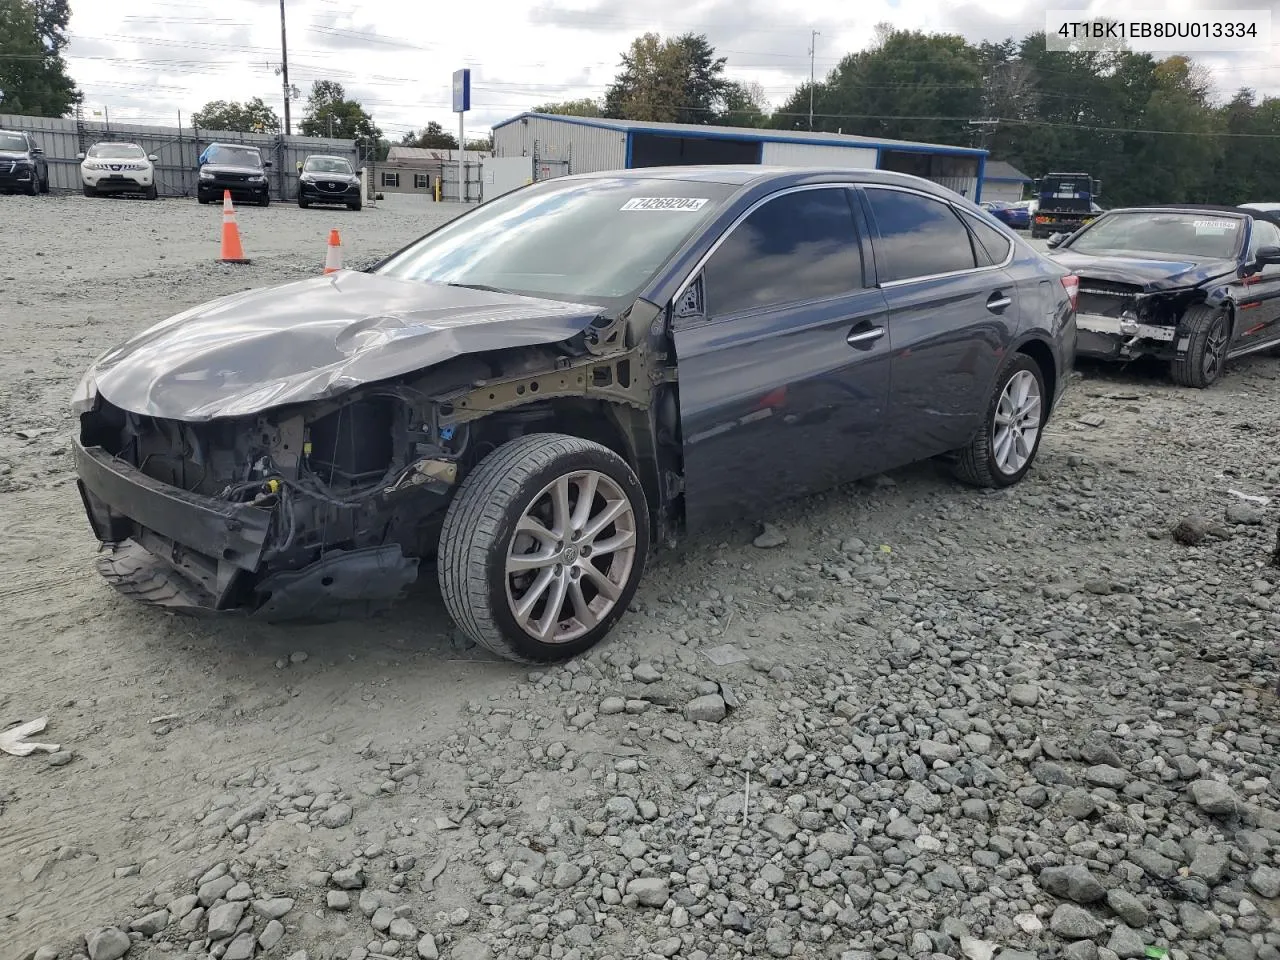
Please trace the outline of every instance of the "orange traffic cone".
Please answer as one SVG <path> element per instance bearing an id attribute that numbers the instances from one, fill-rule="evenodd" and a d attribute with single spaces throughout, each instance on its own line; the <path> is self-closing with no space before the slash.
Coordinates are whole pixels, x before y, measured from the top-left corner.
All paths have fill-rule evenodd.
<path id="1" fill-rule="evenodd" d="M 244 256 L 232 201 L 230 191 L 224 189 L 223 206 L 223 217 L 220 261 L 226 263 L 247 264 L 251 261 Z"/>
<path id="2" fill-rule="evenodd" d="M 327 275 L 342 270 L 342 256 L 340 236 L 338 229 L 331 229 L 328 240 L 324 270 L 323 274 Z"/>

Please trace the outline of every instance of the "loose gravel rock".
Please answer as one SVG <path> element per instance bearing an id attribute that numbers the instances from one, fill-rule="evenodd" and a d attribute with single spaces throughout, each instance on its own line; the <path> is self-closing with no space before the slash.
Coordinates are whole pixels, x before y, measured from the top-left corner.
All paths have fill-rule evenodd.
<path id="1" fill-rule="evenodd" d="M 997 493 L 966 490 L 930 464 L 776 508 L 657 556 L 615 638 L 574 662 L 526 670 L 489 662 L 452 632 L 429 585 L 385 619 L 295 629 L 159 617 L 116 598 L 91 571 L 94 546 L 71 482 L 65 400 L 85 363 L 123 336 L 186 305 L 261 283 L 317 274 L 330 220 L 341 216 L 348 263 L 370 262 L 441 220 L 445 205 L 374 205 L 359 213 L 242 209 L 241 228 L 255 263 L 237 270 L 215 264 L 217 212 L 192 205 L 5 197 L 6 226 L 49 240 L 44 264 L 22 248 L 0 273 L 0 297 L 19 306 L 0 355 L 0 482 L 9 547 L 0 563 L 13 632 L 8 712 L 43 716 L 76 761 L 65 766 L 11 763 L 0 799 L 0 902 L 25 905 L 0 931 L 21 955 L 55 943 L 62 958 L 88 953 L 81 929 L 134 928 L 133 956 L 290 956 L 291 960 L 693 958 L 1103 960 L 1133 955 L 1138 940 L 1170 947 L 1172 960 L 1280 960 L 1272 915 L 1280 853 L 1277 675 L 1276 506 L 1263 507 L 1263 524 L 1225 523 L 1231 489 L 1280 496 L 1280 454 L 1260 439 L 1280 366 L 1272 357 L 1241 360 L 1214 390 L 1186 392 L 1137 370 L 1083 369 L 1046 432 L 1040 459 L 1023 484 Z M 1196 538 L 1170 533 L 1181 518 L 1206 517 Z M 74 233 L 44 219 L 43 208 L 77 222 Z M 755 549 L 766 522 L 784 542 Z M 48 809 L 59 810 L 59 835 L 46 841 Z"/>

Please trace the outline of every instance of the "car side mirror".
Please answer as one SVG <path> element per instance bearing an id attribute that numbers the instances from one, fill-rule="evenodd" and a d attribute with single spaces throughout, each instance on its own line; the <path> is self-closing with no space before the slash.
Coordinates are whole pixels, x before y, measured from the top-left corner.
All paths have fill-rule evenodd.
<path id="1" fill-rule="evenodd" d="M 45 151 L 41 147 L 37 146 L 33 146 L 31 149 L 31 153 L 34 155 L 43 155 Z"/>
<path id="2" fill-rule="evenodd" d="M 147 158 L 150 162 L 154 163 L 159 162 L 159 157 L 154 154 L 149 154 Z"/>
<path id="3" fill-rule="evenodd" d="M 1047 245 L 1048 249 L 1055 249 L 1061 245 L 1068 237 L 1069 235 L 1065 233 L 1055 233 L 1048 238 Z"/>
<path id="4" fill-rule="evenodd" d="M 75 159 L 83 161 L 86 155 L 82 152 L 76 154 Z"/>
<path id="5" fill-rule="evenodd" d="M 1255 262 L 1259 267 L 1271 265 L 1280 265 L 1280 246 L 1272 245 L 1267 245 L 1259 247 L 1255 258 Z"/>
<path id="6" fill-rule="evenodd" d="M 263 163 L 263 167 L 266 168 L 270 168 L 274 165 L 272 161 L 264 161 Z"/>

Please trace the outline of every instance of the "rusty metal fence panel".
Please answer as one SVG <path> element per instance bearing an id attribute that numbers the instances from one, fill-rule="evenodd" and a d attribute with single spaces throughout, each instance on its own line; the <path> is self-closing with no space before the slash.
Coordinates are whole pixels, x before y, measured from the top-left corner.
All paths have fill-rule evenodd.
<path id="1" fill-rule="evenodd" d="M 200 154 L 212 142 L 233 143 L 256 147 L 273 165 L 269 173 L 275 200 L 294 200 L 297 195 L 297 164 L 313 153 L 345 157 L 358 171 L 361 159 L 355 141 L 348 140 L 206 130 L 193 127 L 169 127 L 57 118 L 17 116 L 0 114 L 0 129 L 19 130 L 33 134 L 36 143 L 44 149 L 48 163 L 51 191 L 79 192 L 82 187 L 77 155 L 96 142 L 107 139 L 133 142 L 160 159 L 155 165 L 157 188 L 162 197 L 194 197 L 197 178 L 197 162 Z"/>

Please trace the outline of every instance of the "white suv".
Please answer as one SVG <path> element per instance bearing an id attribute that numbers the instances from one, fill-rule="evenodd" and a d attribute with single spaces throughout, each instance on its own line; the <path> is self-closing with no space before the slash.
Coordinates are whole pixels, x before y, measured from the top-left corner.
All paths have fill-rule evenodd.
<path id="1" fill-rule="evenodd" d="M 91 146 L 87 153 L 78 154 L 76 158 L 81 160 L 81 173 L 84 195 L 89 197 L 115 193 L 141 193 L 148 199 L 156 199 L 158 195 L 154 166 L 158 159 L 156 155 L 148 155 L 138 144 L 121 142 L 101 142 Z"/>

